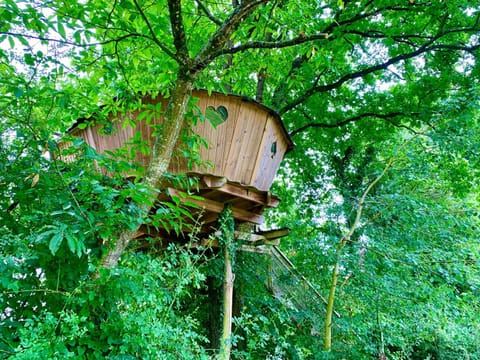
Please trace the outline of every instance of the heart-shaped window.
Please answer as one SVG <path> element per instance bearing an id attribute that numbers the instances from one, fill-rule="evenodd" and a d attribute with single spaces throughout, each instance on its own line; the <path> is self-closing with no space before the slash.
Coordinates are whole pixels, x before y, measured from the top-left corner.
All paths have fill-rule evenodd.
<path id="1" fill-rule="evenodd" d="M 228 117 L 228 111 L 226 107 L 224 106 L 219 106 L 216 108 L 212 106 L 208 106 L 206 109 L 205 114 L 206 119 L 210 122 L 211 125 L 215 128 L 226 121 Z"/>

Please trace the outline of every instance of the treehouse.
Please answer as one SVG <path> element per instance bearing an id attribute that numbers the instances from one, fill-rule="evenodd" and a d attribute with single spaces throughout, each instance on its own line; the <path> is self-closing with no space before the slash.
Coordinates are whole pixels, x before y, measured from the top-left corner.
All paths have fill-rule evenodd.
<path id="1" fill-rule="evenodd" d="M 231 204 L 234 218 L 239 223 L 245 222 L 258 225 L 264 222 L 263 212 L 265 208 L 278 206 L 279 199 L 270 193 L 270 188 L 284 155 L 294 146 L 277 113 L 266 107 L 245 97 L 215 93 L 209 94 L 205 91 L 193 91 L 193 97 L 198 98 L 197 110 L 211 121 L 196 121 L 191 130 L 203 138 L 208 145 L 199 149 L 200 164 L 196 163 L 192 165 L 185 157 L 173 156 L 168 172 L 175 174 L 182 174 L 199 179 L 196 194 L 202 198 L 179 196 L 183 189 L 171 186 L 167 188 L 162 201 L 168 200 L 167 196 L 182 200 L 186 207 L 190 205 L 192 214 L 202 214 L 201 222 L 205 225 L 215 222 L 219 214 L 227 203 Z M 129 121 L 110 121 L 109 135 L 100 129 L 105 125 L 96 124 L 87 127 L 77 124 L 71 129 L 71 133 L 82 138 L 100 153 L 117 149 L 134 139 L 152 147 L 154 140 L 154 133 L 163 122 L 159 111 L 148 118 L 143 109 L 125 114 Z M 144 97 L 143 105 L 153 109 L 166 107 L 166 100 L 160 96 L 156 98 Z M 149 153 L 137 151 L 134 160 L 144 166 L 148 165 Z M 187 145 L 180 139 L 176 146 L 178 150 Z"/>

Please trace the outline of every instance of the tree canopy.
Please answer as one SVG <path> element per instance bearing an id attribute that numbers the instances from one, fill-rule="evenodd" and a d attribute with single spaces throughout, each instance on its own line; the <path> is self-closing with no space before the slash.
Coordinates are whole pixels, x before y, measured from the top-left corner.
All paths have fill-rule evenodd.
<path id="1" fill-rule="evenodd" d="M 480 359 L 479 205 L 480 201 L 480 84 L 480 7 L 470 1 L 365 0 L 355 1 L 234 0 L 230 2 L 164 0 L 0 1 L 0 210 L 0 358 L 154 359 L 207 358 L 216 352 L 206 325 L 212 323 L 211 290 L 219 280 L 219 256 L 173 247 L 163 251 L 139 251 L 134 235 L 141 224 L 162 225 L 178 231 L 185 210 L 176 204 L 153 214 L 151 210 L 165 180 L 176 141 L 191 120 L 192 88 L 249 96 L 279 113 L 296 146 L 286 157 L 273 190 L 282 200 L 280 207 L 268 213 L 267 225 L 289 227 L 292 234 L 281 242 L 284 251 L 317 292 L 332 301 L 334 322 L 328 323 L 328 305 L 300 307 L 274 299 L 263 284 L 268 276 L 257 254 L 242 254 L 238 260 L 238 283 L 245 295 L 241 313 L 236 316 L 232 355 L 237 358 L 309 358 Z M 121 114 L 134 109 L 150 109 L 140 102 L 143 96 L 159 94 L 168 99 L 149 165 L 144 169 L 130 162 L 127 148 L 105 157 L 77 138 L 70 149 L 59 149 L 58 141 L 78 119 L 95 119 L 108 127 L 108 114 Z M 135 181 L 125 181 L 121 174 L 132 170 L 138 175 Z M 333 332 L 330 345 L 323 339 L 329 328 Z M 107 169 L 111 177 L 98 173 L 98 165 Z M 66 162 L 60 157 L 75 154 L 75 161 Z M 143 144 L 132 142 L 134 150 L 140 150 Z M 184 156 L 196 157 L 193 148 Z"/>

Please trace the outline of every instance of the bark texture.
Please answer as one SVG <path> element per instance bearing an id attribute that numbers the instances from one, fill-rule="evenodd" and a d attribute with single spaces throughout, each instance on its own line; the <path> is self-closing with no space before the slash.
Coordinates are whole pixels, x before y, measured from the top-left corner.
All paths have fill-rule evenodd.
<path id="1" fill-rule="evenodd" d="M 152 190 L 152 198 L 156 198 L 162 182 L 164 173 L 167 171 L 173 151 L 183 125 L 183 120 L 185 116 L 190 98 L 193 84 L 193 78 L 188 78 L 184 76 L 179 76 L 166 111 L 161 132 L 157 137 L 155 141 L 149 165 L 147 169 L 144 181 Z M 114 244 L 111 244 L 101 262 L 101 267 L 108 268 L 114 268 L 128 245 L 136 236 L 139 225 L 135 230 L 124 230 L 119 234 L 117 239 Z M 144 216 L 147 216 L 154 202 L 152 200 L 151 204 L 142 204 L 142 212 Z"/>

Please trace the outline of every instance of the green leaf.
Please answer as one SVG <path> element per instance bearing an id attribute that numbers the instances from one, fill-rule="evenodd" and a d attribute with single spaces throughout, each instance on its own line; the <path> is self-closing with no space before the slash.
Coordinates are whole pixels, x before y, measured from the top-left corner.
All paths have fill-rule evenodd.
<path id="1" fill-rule="evenodd" d="M 52 237 L 49 243 L 49 248 L 53 256 L 54 256 L 60 247 L 64 237 L 64 233 L 62 232 L 58 232 Z"/>
<path id="2" fill-rule="evenodd" d="M 179 206 L 176 210 L 178 214 L 183 215 L 188 218 L 192 220 L 194 220 L 194 218 L 192 214 L 187 210 L 180 207 Z"/>
<path id="3" fill-rule="evenodd" d="M 74 139 L 76 140 L 74 140 L 72 145 L 75 147 L 79 147 L 80 145 L 84 144 L 84 139 L 80 137 L 76 138 Z"/>
<path id="4" fill-rule="evenodd" d="M 228 117 L 228 111 L 226 107 L 224 106 L 218 106 L 216 110 L 220 115 L 224 122 L 225 121 L 226 121 Z"/>
<path id="5" fill-rule="evenodd" d="M 197 204 L 190 201 L 184 201 L 183 204 L 184 206 L 193 208 L 198 209 L 201 207 Z"/>
<path id="6" fill-rule="evenodd" d="M 89 159 L 95 160 L 99 160 L 101 159 L 101 155 L 93 148 L 91 146 L 87 146 L 85 152 L 85 157 Z"/>
<path id="7" fill-rule="evenodd" d="M 65 39 L 66 37 L 66 33 L 65 28 L 60 18 L 59 18 L 57 22 L 57 29 L 59 34 Z"/>
<path id="8" fill-rule="evenodd" d="M 71 234 L 68 232 L 66 232 L 65 235 L 69 249 L 72 253 L 76 253 L 77 251 L 77 241 L 75 237 Z"/>
<path id="9" fill-rule="evenodd" d="M 12 36 L 9 36 L 8 39 L 10 46 L 11 49 L 14 49 L 15 47 L 15 42 Z"/>
<path id="10" fill-rule="evenodd" d="M 27 65 L 34 65 L 35 63 L 35 58 L 29 53 L 25 53 L 24 56 L 24 60 Z"/>
<path id="11" fill-rule="evenodd" d="M 27 47 L 30 46 L 29 42 L 22 36 L 18 36 L 17 38 L 20 42 L 23 45 Z"/>
<path id="12" fill-rule="evenodd" d="M 75 41 L 76 41 L 76 43 L 80 44 L 81 42 L 81 33 L 83 33 L 79 30 L 75 32 L 74 32 L 73 36 Z"/>
<path id="13" fill-rule="evenodd" d="M 19 88 L 15 88 L 14 91 L 14 96 L 17 98 L 21 98 L 23 96 L 24 92 L 23 90 Z"/>
<path id="14" fill-rule="evenodd" d="M 143 111 L 137 116 L 137 120 L 140 121 L 144 120 L 145 118 L 150 117 L 153 115 L 153 111 L 151 109 L 147 109 Z"/>

